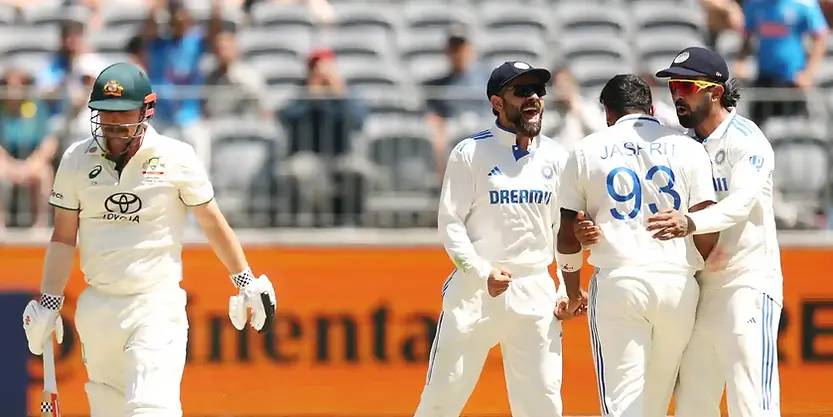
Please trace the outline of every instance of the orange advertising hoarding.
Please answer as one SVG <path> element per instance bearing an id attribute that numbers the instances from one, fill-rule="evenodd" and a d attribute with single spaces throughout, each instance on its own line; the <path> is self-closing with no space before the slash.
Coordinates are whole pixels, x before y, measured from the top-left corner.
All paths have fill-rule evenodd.
<path id="1" fill-rule="evenodd" d="M 428 354 L 440 307 L 441 284 L 453 267 L 442 248 L 252 248 L 246 252 L 255 272 L 268 274 L 275 284 L 279 299 L 279 313 L 274 332 L 266 337 L 250 331 L 239 333 L 232 328 L 227 316 L 228 297 L 234 293 L 224 269 L 207 247 L 190 247 L 185 250 L 185 280 L 183 284 L 189 294 L 190 333 L 188 363 L 184 377 L 182 396 L 186 416 L 291 416 L 404 416 L 413 414 L 424 380 Z M 833 249 L 783 249 L 782 256 L 785 278 L 785 314 L 780 338 L 782 403 L 784 415 L 833 415 L 833 302 Z M 586 320 L 578 318 L 564 325 L 564 372 L 563 395 L 566 415 L 598 415 L 599 409 Z M 59 355 L 58 378 L 65 416 L 88 415 L 83 385 L 86 378 L 76 334 L 68 335 Z M 1 247 L 0 252 L 0 291 L 20 288 L 36 291 L 39 283 L 43 249 Z M 464 416 L 508 415 L 508 405 L 498 350 L 494 349 Z M 85 284 L 77 270 L 68 287 L 64 317 L 71 325 L 75 300 Z M 34 411 L 40 388 L 35 377 L 29 390 Z M 31 375 L 40 375 L 39 360 L 32 359 Z"/>

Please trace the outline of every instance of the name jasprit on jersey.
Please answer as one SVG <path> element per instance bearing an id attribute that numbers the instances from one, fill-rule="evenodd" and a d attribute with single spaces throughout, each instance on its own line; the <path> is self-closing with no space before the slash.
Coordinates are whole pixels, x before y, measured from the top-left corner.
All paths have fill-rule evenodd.
<path id="1" fill-rule="evenodd" d="M 651 142 L 647 148 L 645 143 L 624 142 L 624 143 L 605 146 L 605 152 L 601 159 L 606 159 L 618 156 L 635 156 L 645 150 L 646 150 L 653 155 L 662 155 L 666 156 L 675 154 L 675 144 Z"/>

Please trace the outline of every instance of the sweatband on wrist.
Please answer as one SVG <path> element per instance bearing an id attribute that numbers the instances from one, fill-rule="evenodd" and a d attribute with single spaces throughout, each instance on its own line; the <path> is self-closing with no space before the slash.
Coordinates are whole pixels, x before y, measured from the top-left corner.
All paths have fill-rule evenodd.
<path id="1" fill-rule="evenodd" d="M 56 295 L 46 294 L 42 294 L 40 300 L 40 305 L 47 309 L 57 311 L 61 308 L 65 297 Z"/>
<path id="2" fill-rule="evenodd" d="M 234 274 L 230 277 L 235 287 L 239 288 L 243 288 L 255 280 L 255 278 L 250 268 L 246 268 L 245 270 L 239 273 Z"/>
<path id="3" fill-rule="evenodd" d="M 48 244 L 44 258 L 44 266 L 41 285 L 41 293 L 46 294 L 63 294 L 67 282 L 71 273 L 74 262 L 74 254 L 75 248 L 64 243 L 52 241 Z"/>
<path id="4" fill-rule="evenodd" d="M 579 252 L 572 254 L 565 254 L 558 252 L 556 255 L 556 259 L 557 265 L 559 270 L 566 272 L 575 272 L 580 270 L 583 264 L 583 254 L 580 250 Z"/>

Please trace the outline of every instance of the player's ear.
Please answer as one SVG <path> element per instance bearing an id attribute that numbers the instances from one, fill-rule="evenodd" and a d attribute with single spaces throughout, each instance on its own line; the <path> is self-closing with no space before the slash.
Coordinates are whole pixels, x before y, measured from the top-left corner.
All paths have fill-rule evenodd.
<path id="1" fill-rule="evenodd" d="M 504 108 L 503 100 L 500 96 L 496 95 L 492 95 L 490 98 L 490 101 L 492 105 L 494 110 L 498 112 L 502 112 Z"/>
<path id="2" fill-rule="evenodd" d="M 715 85 L 711 90 L 711 100 L 714 101 L 720 101 L 720 100 L 722 96 L 725 92 L 725 88 L 721 85 Z"/>
<path id="3" fill-rule="evenodd" d="M 612 126 L 616 123 L 617 118 L 614 113 L 608 106 L 604 106 L 605 118 L 606 116 L 606 122 L 608 126 Z"/>

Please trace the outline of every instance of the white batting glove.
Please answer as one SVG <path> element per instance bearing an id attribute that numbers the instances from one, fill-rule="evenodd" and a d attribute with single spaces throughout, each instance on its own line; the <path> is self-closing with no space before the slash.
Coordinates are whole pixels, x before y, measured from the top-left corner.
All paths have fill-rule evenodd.
<path id="1" fill-rule="evenodd" d="M 276 308 L 276 295 L 272 284 L 265 274 L 255 279 L 250 270 L 231 276 L 232 281 L 239 290 L 239 294 L 231 297 L 229 301 L 229 317 L 234 327 L 239 330 L 244 330 L 248 317 L 248 310 L 252 309 L 251 326 L 261 334 L 271 330 Z"/>
<path id="2" fill-rule="evenodd" d="M 64 332 L 62 319 L 59 312 L 65 297 L 46 294 L 42 294 L 40 302 L 33 300 L 29 302 L 24 311 L 23 316 L 23 326 L 28 342 L 29 350 L 36 355 L 42 355 L 46 343 L 52 343 L 51 338 L 54 330 L 58 344 L 62 343 Z"/>

